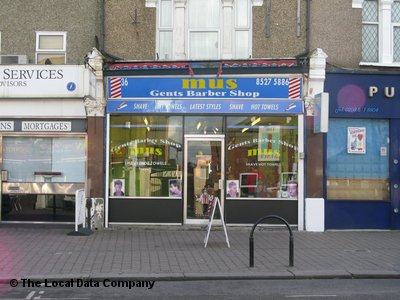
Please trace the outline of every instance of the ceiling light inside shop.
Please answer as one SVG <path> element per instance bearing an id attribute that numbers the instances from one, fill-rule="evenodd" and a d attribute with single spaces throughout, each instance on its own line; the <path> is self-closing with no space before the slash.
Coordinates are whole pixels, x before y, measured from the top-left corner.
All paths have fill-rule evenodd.
<path id="1" fill-rule="evenodd" d="M 148 125 L 148 121 L 146 117 L 145 116 L 144 121 L 145 125 Z"/>
<path id="2" fill-rule="evenodd" d="M 255 119 L 254 119 L 251 124 L 251 126 L 253 126 L 260 122 L 261 120 L 261 118 L 259 117 Z"/>
<path id="3" fill-rule="evenodd" d="M 247 127 L 242 129 L 242 133 L 246 132 L 249 128 Z"/>

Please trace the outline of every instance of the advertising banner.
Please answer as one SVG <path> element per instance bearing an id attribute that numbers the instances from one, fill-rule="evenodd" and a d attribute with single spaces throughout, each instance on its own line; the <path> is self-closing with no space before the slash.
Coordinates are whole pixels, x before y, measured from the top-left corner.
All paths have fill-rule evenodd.
<path id="1" fill-rule="evenodd" d="M 284 114 L 298 114 L 303 113 L 303 102 L 300 100 L 259 100 L 255 101 L 241 100 L 234 101 L 218 100 L 209 100 L 127 100 L 126 101 L 118 100 L 108 101 L 107 106 L 107 113 L 175 113 L 198 114 Z"/>
<path id="2" fill-rule="evenodd" d="M 198 77 L 112 77 L 108 78 L 108 96 L 109 100 L 116 99 L 202 99 L 206 98 L 221 99 L 244 99 L 248 98 L 255 99 L 301 99 L 302 89 L 302 79 L 298 77 Z"/>

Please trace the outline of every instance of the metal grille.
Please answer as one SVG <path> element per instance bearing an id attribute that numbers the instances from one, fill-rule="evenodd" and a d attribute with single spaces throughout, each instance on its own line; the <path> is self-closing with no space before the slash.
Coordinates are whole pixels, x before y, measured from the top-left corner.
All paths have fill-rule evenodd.
<path id="1" fill-rule="evenodd" d="M 378 25 L 364 25 L 363 27 L 362 40 L 362 55 L 363 61 L 368 62 L 378 62 Z"/>
<path id="2" fill-rule="evenodd" d="M 362 17 L 363 22 L 378 22 L 378 1 L 376 0 L 368 0 L 363 2 Z"/>
<path id="3" fill-rule="evenodd" d="M 400 27 L 397 27 L 397 26 L 393 28 L 393 61 L 396 62 L 400 62 Z"/>
<path id="4" fill-rule="evenodd" d="M 392 5 L 391 18 L 392 23 L 399 23 L 400 21 L 400 1 L 394 1 Z"/>

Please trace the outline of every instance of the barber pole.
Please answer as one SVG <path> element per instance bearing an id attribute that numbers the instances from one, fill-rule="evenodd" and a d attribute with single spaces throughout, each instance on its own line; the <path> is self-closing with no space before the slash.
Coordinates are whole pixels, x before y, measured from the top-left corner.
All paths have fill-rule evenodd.
<path id="1" fill-rule="evenodd" d="M 121 96 L 121 78 L 115 77 L 114 77 L 110 79 L 110 94 L 111 98 L 120 98 Z"/>
<path id="2" fill-rule="evenodd" d="M 289 93 L 288 98 L 291 99 L 298 99 L 300 98 L 301 86 L 301 79 L 299 78 L 291 78 L 289 81 Z"/>

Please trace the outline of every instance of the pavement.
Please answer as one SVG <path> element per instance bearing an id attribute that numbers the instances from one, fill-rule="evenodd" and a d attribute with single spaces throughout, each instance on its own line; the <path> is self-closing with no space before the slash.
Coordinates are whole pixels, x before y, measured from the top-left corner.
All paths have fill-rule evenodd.
<path id="1" fill-rule="evenodd" d="M 212 226 L 207 248 L 203 248 L 207 228 L 178 226 L 128 227 L 124 226 L 94 231 L 91 236 L 72 236 L 68 235 L 73 229 L 73 225 L 57 227 L 33 225 L 23 227 L 12 224 L 0 224 L 0 283 L 9 283 L 11 279 L 55 280 L 78 279 L 102 280 L 106 279 L 165 280 L 249 279 L 359 278 L 400 278 L 400 231 L 329 231 L 317 233 L 294 231 L 294 267 L 289 267 L 289 234 L 286 229 L 261 227 L 254 232 L 254 267 L 249 268 L 249 238 L 251 227 L 227 227 L 230 246 L 228 249 L 223 229 Z"/>

